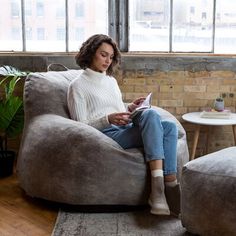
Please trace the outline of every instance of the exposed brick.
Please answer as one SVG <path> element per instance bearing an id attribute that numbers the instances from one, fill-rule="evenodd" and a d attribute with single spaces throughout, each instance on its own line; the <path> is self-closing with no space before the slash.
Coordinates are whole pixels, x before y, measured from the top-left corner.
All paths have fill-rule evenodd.
<path id="1" fill-rule="evenodd" d="M 185 86 L 184 87 L 184 91 L 187 92 L 194 92 L 192 93 L 199 92 L 205 92 L 206 90 L 206 86 L 202 85 L 204 86 L 193 86 L 187 85 Z"/>
<path id="2" fill-rule="evenodd" d="M 235 76 L 235 72 L 231 71 L 211 71 L 210 74 L 211 77 L 216 78 L 234 78 Z"/>
<path id="3" fill-rule="evenodd" d="M 160 88 L 160 92 L 183 92 L 183 86 L 177 85 L 161 85 Z"/>
<path id="4" fill-rule="evenodd" d="M 190 71 L 188 71 L 185 73 L 187 77 L 194 78 L 199 78 L 210 77 L 211 75 L 209 71 L 198 71 L 194 72 Z"/>
<path id="5" fill-rule="evenodd" d="M 128 92 L 134 92 L 134 89 L 135 85 L 121 85 L 120 88 L 123 93 Z"/>
<path id="6" fill-rule="evenodd" d="M 176 114 L 178 115 L 182 115 L 186 113 L 187 113 L 187 108 L 185 107 L 176 107 Z"/>
<path id="7" fill-rule="evenodd" d="M 160 100 L 159 105 L 162 107 L 178 107 L 183 106 L 183 101 L 181 100 Z"/>
<path id="8" fill-rule="evenodd" d="M 141 85 L 137 85 L 135 86 L 134 87 L 134 91 L 138 93 L 148 93 L 156 91 L 160 90 L 159 89 L 159 87 L 157 86 L 146 85 L 142 86 Z"/>
<path id="9" fill-rule="evenodd" d="M 235 85 L 236 83 L 236 77 L 232 78 L 227 78 L 223 79 L 222 84 L 227 85 L 231 84 L 229 85 Z"/>
<path id="10" fill-rule="evenodd" d="M 188 100 L 184 100 L 184 104 L 183 105 L 187 107 L 204 107 L 208 106 L 208 100 L 202 100 L 204 99 L 200 100 L 194 99 L 195 100 L 189 99 Z"/>
<path id="11" fill-rule="evenodd" d="M 218 93 L 226 92 L 230 92 L 231 90 L 231 86 L 229 85 L 214 85 L 210 86 L 207 86 L 207 90 L 205 91 L 210 92 L 220 92 Z"/>
<path id="12" fill-rule="evenodd" d="M 141 85 L 145 85 L 145 79 L 124 79 L 123 82 L 124 84 L 129 85 L 138 85 L 136 84 Z"/>
<path id="13" fill-rule="evenodd" d="M 151 79 L 150 77 L 146 79 L 146 83 L 149 85 L 170 85 L 172 83 L 171 79 L 161 79 L 152 77 Z"/>

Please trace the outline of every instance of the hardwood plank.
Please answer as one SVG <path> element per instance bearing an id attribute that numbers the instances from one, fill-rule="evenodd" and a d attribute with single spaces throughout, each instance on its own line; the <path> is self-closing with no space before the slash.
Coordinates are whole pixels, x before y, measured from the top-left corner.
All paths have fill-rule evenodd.
<path id="1" fill-rule="evenodd" d="M 13 174 L 12 176 L 5 178 L 0 178 L 0 236 L 13 236 L 11 235 L 23 236 L 31 235 L 38 236 L 50 236 L 52 232 L 56 220 L 58 209 L 58 205 L 45 201 L 37 199 L 32 198 L 26 195 L 19 185 L 16 174 Z"/>

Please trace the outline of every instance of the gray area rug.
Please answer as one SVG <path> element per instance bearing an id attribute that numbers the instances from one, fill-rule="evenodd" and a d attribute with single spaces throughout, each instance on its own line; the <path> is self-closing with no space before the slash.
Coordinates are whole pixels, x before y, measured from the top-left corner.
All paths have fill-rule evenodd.
<path id="1" fill-rule="evenodd" d="M 130 212 L 114 213 L 88 213 L 68 212 L 60 210 L 58 216 L 52 235 L 53 236 L 155 236 L 177 236 L 190 235 L 183 227 L 180 220 L 176 218 L 169 216 L 159 216 L 151 215 L 148 210 Z"/>

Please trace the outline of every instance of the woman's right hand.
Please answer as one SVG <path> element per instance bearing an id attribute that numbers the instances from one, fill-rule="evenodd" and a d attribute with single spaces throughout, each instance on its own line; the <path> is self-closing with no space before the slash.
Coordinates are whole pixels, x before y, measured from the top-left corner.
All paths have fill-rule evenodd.
<path id="1" fill-rule="evenodd" d="M 145 99 L 145 97 L 142 97 L 135 99 L 133 102 L 128 105 L 128 110 L 131 112 L 135 110 L 135 109 L 141 105 L 141 104 Z"/>
<path id="2" fill-rule="evenodd" d="M 113 124 L 118 126 L 125 125 L 126 125 L 131 121 L 129 117 L 130 117 L 130 112 L 123 112 L 121 113 L 113 113 L 108 115 L 108 120 L 110 124 Z"/>

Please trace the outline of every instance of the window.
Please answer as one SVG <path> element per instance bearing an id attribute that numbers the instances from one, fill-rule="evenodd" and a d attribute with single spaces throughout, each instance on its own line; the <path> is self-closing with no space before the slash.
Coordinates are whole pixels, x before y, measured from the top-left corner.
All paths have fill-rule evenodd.
<path id="1" fill-rule="evenodd" d="M 0 16 L 0 51 L 20 51 L 23 49 L 22 32 L 22 23 L 20 7 L 21 1 L 19 0 L 1 0 L 1 8 L 2 10 Z"/>
<path id="2" fill-rule="evenodd" d="M 209 52 L 212 50 L 213 38 L 212 39 L 213 31 L 213 0 L 199 1 L 195 1 L 183 0 L 181 1 L 174 1 L 173 8 L 172 45 L 171 43 L 172 48 L 170 50 L 174 52 Z M 190 11 L 187 10 L 190 9 Z"/>
<path id="3" fill-rule="evenodd" d="M 163 0 L 152 0 L 154 1 L 146 0 L 140 1 L 130 0 L 130 7 L 129 5 L 130 13 L 129 22 L 130 26 L 130 30 L 129 34 L 130 40 L 129 51 L 140 51 L 140 49 L 143 51 L 168 51 L 169 45 L 169 38 L 170 6 L 169 1 Z"/>
<path id="4" fill-rule="evenodd" d="M 80 2 L 76 2 L 75 5 L 75 16 L 78 17 L 83 17 L 84 15 L 84 2 L 82 1 L 78 1 Z"/>
<path id="5" fill-rule="evenodd" d="M 201 0 L 197 1 L 181 0 L 170 1 L 152 0 L 137 0 L 139 1 L 130 0 L 129 25 L 130 25 L 129 36 L 129 50 L 134 51 L 138 50 L 147 51 L 174 52 L 197 52 L 230 53 L 236 53 L 236 49 L 234 45 L 236 44 L 236 1 L 230 0 Z M 152 25 L 156 25 L 158 29 L 154 30 Z M 215 19 L 215 26 L 214 23 L 214 17 Z"/>
<path id="6" fill-rule="evenodd" d="M 57 40 L 65 40 L 65 29 L 63 28 L 58 28 L 57 31 Z"/>
<path id="7" fill-rule="evenodd" d="M 44 16 L 44 4 L 43 0 L 37 0 L 36 5 L 36 14 L 39 18 L 40 17 Z"/>
<path id="8" fill-rule="evenodd" d="M 32 16 L 32 0 L 25 0 L 25 16 L 28 17 Z"/>
<path id="9" fill-rule="evenodd" d="M 199 0 L 197 1 L 183 0 L 82 0 L 1 0 L 1 5 L 4 10 L 0 15 L 0 30 L 5 33 L 0 35 L 0 51 L 29 51 L 60 52 L 77 51 L 83 41 L 95 33 L 108 34 L 116 40 L 121 51 L 133 51 L 162 52 L 166 53 L 170 52 L 187 53 L 191 52 L 214 53 L 236 53 L 236 0 Z"/>
<path id="10" fill-rule="evenodd" d="M 190 14 L 194 15 L 195 13 L 195 7 L 194 6 L 190 6 Z"/>
<path id="11" fill-rule="evenodd" d="M 61 2 L 60 0 L 60 4 L 57 4 L 56 15 L 57 18 L 60 18 L 65 19 L 65 5 L 62 0 Z"/>
<path id="12" fill-rule="evenodd" d="M 45 29 L 43 28 L 38 28 L 37 31 L 37 40 L 44 40 L 45 38 Z"/>
<path id="13" fill-rule="evenodd" d="M 12 0 L 11 3 L 11 16 L 14 17 L 20 17 L 20 2 L 16 0 Z"/>
<path id="14" fill-rule="evenodd" d="M 216 6 L 216 14 L 217 16 L 215 24 L 215 53 L 236 53 L 236 47 L 235 49 L 236 41 L 236 2 L 231 0 L 217 0 L 218 4 Z"/>
<path id="15" fill-rule="evenodd" d="M 68 51 L 78 51 L 79 48 L 84 40 L 85 40 L 91 35 L 99 33 L 104 34 L 108 34 L 108 0 L 74 0 L 72 1 L 68 1 L 68 17 L 69 15 L 68 24 L 69 25 L 68 32 L 68 36 L 69 40 L 68 45 Z"/>
<path id="16" fill-rule="evenodd" d="M 26 28 L 26 39 L 28 40 L 32 40 L 32 28 L 28 27 L 30 28 Z"/>
<path id="17" fill-rule="evenodd" d="M 84 37 L 84 32 L 85 34 L 84 28 L 76 28 L 75 31 L 75 40 L 81 42 L 83 41 Z"/>
<path id="18" fill-rule="evenodd" d="M 18 27 L 13 27 L 12 30 L 12 39 L 15 40 L 20 40 L 20 35 L 21 37 L 20 30 Z"/>

